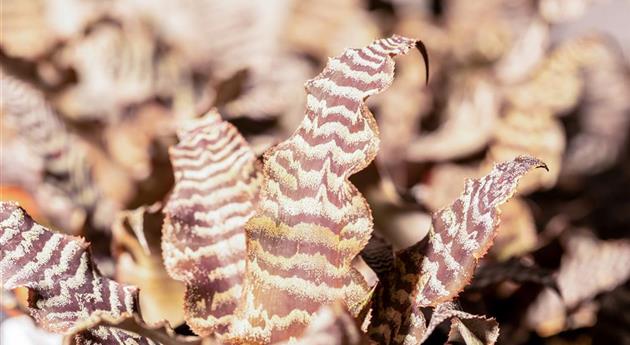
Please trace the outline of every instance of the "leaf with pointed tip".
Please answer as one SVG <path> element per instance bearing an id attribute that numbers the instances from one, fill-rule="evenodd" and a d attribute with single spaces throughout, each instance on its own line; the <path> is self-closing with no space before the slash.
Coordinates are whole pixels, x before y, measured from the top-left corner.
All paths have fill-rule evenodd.
<path id="1" fill-rule="evenodd" d="M 350 264 L 368 242 L 372 231 L 372 218 L 366 200 L 348 180 L 350 176 L 366 167 L 376 155 L 378 144 L 378 130 L 374 119 L 364 102 L 366 98 L 382 91 L 392 83 L 394 68 L 393 56 L 406 53 L 414 46 L 421 45 L 418 41 L 398 36 L 379 40 L 362 49 L 348 49 L 338 57 L 330 59 L 323 73 L 306 83 L 307 103 L 305 117 L 300 126 L 292 136 L 267 152 L 263 172 L 262 196 L 257 213 L 246 225 L 248 254 L 246 280 L 241 304 L 230 332 L 230 342 L 268 343 L 287 340 L 303 333 L 313 316 L 321 306 L 342 299 L 353 316 L 357 316 L 369 300 L 370 291 L 365 281 Z"/>
<path id="2" fill-rule="evenodd" d="M 565 131 L 560 121 L 548 109 L 530 107 L 522 109 L 508 108 L 497 123 L 487 154 L 482 165 L 489 168 L 496 162 L 504 161 L 523 154 L 531 155 L 540 159 L 549 167 L 550 172 L 540 171 L 534 171 L 523 178 L 520 182 L 518 190 L 520 194 L 528 194 L 540 189 L 549 189 L 555 185 L 562 167 L 561 163 L 566 144 Z"/>
<path id="3" fill-rule="evenodd" d="M 193 121 L 179 135 L 181 142 L 169 151 L 175 172 L 175 187 L 164 210 L 166 216 L 163 231 L 162 246 L 165 266 L 171 277 L 186 283 L 185 304 L 185 319 L 196 333 L 205 336 L 226 331 L 241 294 L 245 268 L 245 236 L 244 225 L 253 214 L 258 197 L 259 177 L 256 157 L 236 128 L 222 119 L 216 111 L 211 111 L 202 118 Z"/>
<path id="4" fill-rule="evenodd" d="M 433 214 L 433 225 L 426 239 L 398 253 L 395 262 L 395 269 L 378 287 L 373 300 L 376 312 L 369 330 L 372 339 L 384 344 L 400 344 L 408 335 L 416 338 L 425 331 L 420 308 L 438 305 L 451 300 L 459 293 L 470 280 L 478 261 L 488 250 L 496 233 L 498 218 L 498 207 L 512 196 L 517 186 L 518 180 L 529 171 L 537 167 L 546 167 L 540 160 L 527 156 L 520 156 L 511 161 L 497 164 L 488 175 L 476 180 L 467 180 L 463 194 L 449 206 Z"/>

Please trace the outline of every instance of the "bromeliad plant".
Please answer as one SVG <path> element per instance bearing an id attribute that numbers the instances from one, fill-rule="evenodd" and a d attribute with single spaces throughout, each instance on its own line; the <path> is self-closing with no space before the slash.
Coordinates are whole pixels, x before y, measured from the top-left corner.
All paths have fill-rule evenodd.
<path id="1" fill-rule="evenodd" d="M 243 137 L 214 110 L 181 128 L 180 141 L 170 152 L 177 183 L 163 210 L 162 250 L 165 267 L 171 277 L 186 284 L 183 308 L 187 323 L 199 337 L 178 337 L 167 324 L 147 325 L 142 319 L 138 302 L 138 290 L 102 276 L 91 260 L 88 244 L 79 238 L 55 233 L 35 223 L 22 208 L 12 203 L 1 203 L 0 214 L 2 256 L 0 264 L 3 288 L 28 287 L 31 315 L 47 330 L 71 335 L 67 341 L 77 344 L 199 344 L 203 343 L 254 344 L 298 343 L 305 344 L 421 344 L 442 321 L 452 319 L 451 336 L 469 343 L 493 344 L 499 334 L 496 321 L 460 311 L 452 301 L 470 280 L 477 263 L 491 245 L 498 222 L 498 207 L 514 193 L 519 179 L 531 169 L 546 166 L 537 159 L 524 156 L 496 165 L 489 174 L 477 180 L 469 180 L 461 197 L 434 215 L 432 229 L 424 240 L 396 254 L 386 242 L 376 237 L 365 252 L 373 230 L 371 211 L 366 200 L 349 181 L 350 176 L 366 167 L 377 154 L 379 140 L 376 122 L 364 101 L 387 88 L 394 78 L 394 57 L 417 47 L 425 59 L 428 77 L 427 54 L 421 41 L 395 36 L 374 42 L 363 49 L 350 49 L 330 60 L 322 73 L 306 83 L 307 99 L 305 118 L 292 136 L 267 152 L 261 165 Z M 355 266 L 362 255 L 381 280 L 374 287 Z"/>

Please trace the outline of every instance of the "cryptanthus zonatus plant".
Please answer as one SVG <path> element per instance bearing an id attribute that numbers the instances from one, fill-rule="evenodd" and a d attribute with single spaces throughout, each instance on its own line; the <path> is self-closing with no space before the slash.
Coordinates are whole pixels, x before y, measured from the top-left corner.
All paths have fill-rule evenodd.
<path id="1" fill-rule="evenodd" d="M 329 61 L 323 72 L 306 83 L 306 108 L 303 121 L 291 137 L 266 152 L 261 163 L 237 129 L 213 111 L 180 127 L 179 143 L 170 149 L 176 185 L 165 204 L 162 243 L 164 264 L 171 277 L 187 285 L 183 303 L 187 323 L 199 337 L 178 337 L 167 324 L 149 325 L 142 320 L 137 289 L 102 276 L 90 257 L 89 245 L 80 238 L 55 233 L 35 223 L 21 207 L 4 201 L 0 207 L 1 282 L 4 288 L 28 287 L 31 315 L 47 330 L 66 334 L 70 344 L 263 344 L 295 343 L 306 344 L 417 344 L 423 342 L 438 324 L 450 318 L 453 336 L 490 345 L 499 336 L 496 321 L 460 311 L 452 301 L 470 280 L 478 260 L 490 248 L 498 222 L 498 207 L 514 193 L 519 179 L 533 168 L 546 166 L 537 159 L 525 156 L 497 164 L 485 177 L 468 181 L 462 195 L 449 206 L 435 213 L 427 238 L 397 254 L 385 243 L 364 251 L 372 236 L 373 224 L 369 204 L 348 178 L 368 165 L 377 155 L 379 141 L 377 124 L 364 100 L 386 89 L 394 79 L 394 57 L 417 47 L 428 64 L 426 50 L 420 41 L 399 36 L 375 41 L 363 49 L 349 49 Z M 374 286 L 352 265 L 361 254 L 373 268 L 380 281 Z M 430 321 L 425 317 L 432 310 Z"/>

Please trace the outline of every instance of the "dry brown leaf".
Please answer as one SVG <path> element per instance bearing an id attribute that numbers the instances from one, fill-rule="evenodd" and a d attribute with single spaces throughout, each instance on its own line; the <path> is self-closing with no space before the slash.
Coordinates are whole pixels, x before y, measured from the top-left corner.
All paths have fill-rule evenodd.
<path id="1" fill-rule="evenodd" d="M 374 218 L 375 226 L 375 231 L 379 232 L 393 245 L 396 250 L 408 247 L 416 243 L 426 236 L 430 227 L 431 219 L 430 214 L 421 208 L 416 203 L 404 202 L 398 193 L 393 183 L 388 183 L 386 177 L 382 177 L 380 184 L 364 191 L 366 199 L 368 200 Z"/>
<path id="2" fill-rule="evenodd" d="M 307 53 L 324 61 L 329 56 L 335 56 L 346 47 L 356 45 L 363 46 L 380 36 L 379 29 L 365 8 L 364 3 L 359 0 L 301 0 L 292 2 L 291 12 L 284 31 L 287 43 L 292 49 Z"/>
<path id="3" fill-rule="evenodd" d="M 401 56 L 398 62 L 397 75 L 388 92 L 383 94 L 377 95 L 372 99 L 378 108 L 376 113 L 380 131 L 381 147 L 376 159 L 380 173 L 389 176 L 398 188 L 405 186 L 408 182 L 406 171 L 406 154 L 409 144 L 415 137 L 420 120 L 430 109 L 432 105 L 432 97 L 431 90 L 425 87 L 427 82 L 423 75 L 423 66 L 417 63 L 417 58 L 411 55 Z M 432 63 L 431 69 L 433 74 L 435 70 Z"/>
<path id="4" fill-rule="evenodd" d="M 451 322 L 451 329 L 449 335 L 449 342 L 459 343 L 463 343 L 467 345 L 492 345 L 496 343 L 499 335 L 499 328 L 497 323 L 493 319 L 489 319 L 479 316 L 467 314 L 466 316 L 470 315 L 470 317 L 454 317 Z"/>
<path id="5" fill-rule="evenodd" d="M 547 21 L 553 23 L 565 22 L 574 20 L 582 16 L 593 3 L 597 2 L 601 2 L 601 0 L 543 0 L 538 3 L 538 9 L 542 17 Z"/>
<path id="6" fill-rule="evenodd" d="M 552 271 L 547 269 L 542 268 L 536 265 L 526 258 L 512 258 L 503 262 L 486 262 L 475 271 L 475 276 L 470 284 L 467 288 L 479 290 L 488 286 L 508 281 L 516 283 L 535 283 L 558 291 L 557 285 Z"/>
<path id="7" fill-rule="evenodd" d="M 583 106 L 578 112 L 580 131 L 568 144 L 563 168 L 565 174 L 583 174 L 592 175 L 603 171 L 611 166 L 620 159 L 627 147 L 630 124 L 630 98 L 626 96 L 630 93 L 630 75 L 627 64 L 622 61 L 622 55 L 617 46 L 603 37 L 593 36 L 584 38 L 568 43 L 566 49 L 574 49 L 576 55 L 582 56 L 584 83 Z"/>
<path id="8" fill-rule="evenodd" d="M 0 9 L 0 13 L 2 18 L 0 43 L 9 55 L 19 57 L 31 59 L 41 57 L 61 41 L 77 35 L 90 23 L 102 15 L 103 6 L 99 1 L 87 0 L 4 0 Z"/>
<path id="9" fill-rule="evenodd" d="M 489 253 L 501 261 L 507 260 L 512 257 L 519 257 L 535 248 L 538 238 L 537 231 L 533 216 L 529 206 L 523 199 L 516 197 L 511 200 L 501 207 L 501 221 L 498 228 L 498 233 L 490 252 Z"/>
<path id="10" fill-rule="evenodd" d="M 459 195 L 465 184 L 465 180 L 469 178 L 474 178 L 479 176 L 479 170 L 477 167 L 447 163 L 436 165 L 429 173 L 428 178 L 426 182 L 420 183 L 411 188 L 411 192 L 417 201 L 431 210 L 436 211 L 446 206 Z"/>
<path id="11" fill-rule="evenodd" d="M 160 144 L 166 146 L 174 141 L 175 133 L 174 123 L 176 119 L 168 109 L 155 103 L 148 103 L 139 107 L 131 114 L 107 127 L 103 134 L 107 151 L 113 161 L 124 169 L 133 180 L 140 181 L 149 177 L 152 172 L 152 163 L 155 153 L 154 145 Z"/>
<path id="12" fill-rule="evenodd" d="M 481 73 L 472 73 L 455 77 L 453 81 L 444 116 L 444 122 L 437 131 L 420 137 L 408 144 L 406 158 L 410 161 L 418 162 L 431 161 L 444 161 L 462 157 L 479 151 L 485 147 L 495 130 L 495 126 L 499 112 L 499 98 L 496 90 L 489 78 Z M 508 159 L 498 159 L 502 161 Z"/>
<path id="13" fill-rule="evenodd" d="M 528 25 L 526 29 L 517 37 L 511 48 L 496 64 L 493 68 L 500 82 L 506 84 L 510 84 L 519 82 L 530 76 L 533 71 L 545 57 L 550 43 L 550 29 L 549 25 L 539 18 L 534 18 Z"/>
<path id="14" fill-rule="evenodd" d="M 234 100 L 220 107 L 221 111 L 228 118 L 246 117 L 259 120 L 279 117 L 286 132 L 292 132 L 299 123 L 305 99 L 302 85 L 304 80 L 313 74 L 310 67 L 304 60 L 288 55 L 274 58 L 270 65 L 269 69 L 261 70 L 253 70 L 245 83 L 243 92 Z"/>
<path id="15" fill-rule="evenodd" d="M 161 205 L 157 204 L 148 207 L 143 207 L 130 211 L 120 212 L 112 226 L 113 237 L 112 250 L 116 259 L 116 277 L 119 282 L 136 286 L 140 289 L 139 300 L 144 320 L 151 323 L 166 319 L 171 325 L 178 325 L 184 322 L 184 317 L 182 305 L 184 300 L 184 285 L 172 279 L 167 273 L 162 262 L 161 233 L 163 218 L 161 211 Z"/>
<path id="16" fill-rule="evenodd" d="M 182 54 L 185 60 L 194 68 L 209 72 L 215 80 L 225 80 L 241 70 L 261 67 L 265 69 L 278 48 L 278 40 L 288 11 L 287 0 L 275 0 L 258 3 L 245 0 L 226 1 L 208 0 L 193 0 L 173 1 L 167 0 L 145 1 L 132 1 L 126 5 L 118 8 L 119 15 L 124 18 L 144 17 L 164 40 Z"/>
<path id="17" fill-rule="evenodd" d="M 562 238 L 566 253 L 563 257 L 558 274 L 557 282 L 561 297 L 549 289 L 543 291 L 529 309 L 527 313 L 527 324 L 542 335 L 547 336 L 555 334 L 565 329 L 569 324 L 567 318 L 573 318 L 572 311 L 582 303 L 591 299 L 601 293 L 611 290 L 630 279 L 630 242 L 626 240 L 615 240 L 603 241 L 595 238 L 587 233 L 575 230 Z"/>
<path id="18" fill-rule="evenodd" d="M 480 2 L 461 0 L 449 1 L 445 15 L 446 27 L 448 32 L 450 49 L 453 56 L 458 62 L 492 62 L 497 60 L 508 52 L 513 46 L 516 37 L 526 30 L 533 19 L 535 14 L 535 8 L 530 1 L 511 1 L 493 0 Z"/>
<path id="19" fill-rule="evenodd" d="M 167 98 L 177 94 L 176 88 L 183 86 L 190 77 L 186 68 L 182 61 L 174 64 L 171 60 L 176 58 L 168 47 L 160 46 L 159 41 L 155 40 L 148 28 L 137 22 L 131 21 L 118 25 L 107 22 L 96 25 L 85 38 L 67 45 L 58 58 L 60 65 L 71 67 L 77 71 L 79 83 L 63 91 L 57 98 L 55 103 L 64 115 L 76 120 L 100 119 L 107 123 L 119 119 L 126 107 L 139 104 L 158 96 Z"/>

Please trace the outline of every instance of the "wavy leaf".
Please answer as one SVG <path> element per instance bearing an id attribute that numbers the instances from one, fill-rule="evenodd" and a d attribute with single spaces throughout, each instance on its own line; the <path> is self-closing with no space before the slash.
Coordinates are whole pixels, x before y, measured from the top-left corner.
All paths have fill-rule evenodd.
<path id="1" fill-rule="evenodd" d="M 29 312 L 44 329 L 59 333 L 72 333 L 78 326 L 97 312 L 106 313 L 113 318 L 122 317 L 125 313 L 132 314 L 137 311 L 138 299 L 138 291 L 136 287 L 120 284 L 102 276 L 91 260 L 88 244 L 81 238 L 55 233 L 34 222 L 32 218 L 17 204 L 8 202 L 0 202 L 0 245 L 2 249 L 2 257 L 0 263 L 0 271 L 3 289 L 12 289 L 23 286 L 30 290 L 29 301 Z"/>
<path id="2" fill-rule="evenodd" d="M 433 223 L 428 238 L 398 253 L 396 257 L 395 269 L 380 285 L 375 294 L 374 304 L 376 313 L 369 331 L 372 339 L 384 344 L 399 344 L 405 341 L 416 341 L 424 336 L 426 327 L 421 308 L 435 306 L 453 299 L 470 280 L 479 258 L 487 252 L 496 233 L 498 218 L 498 207 L 513 195 L 517 185 L 518 180 L 530 170 L 537 167 L 547 167 L 540 161 L 528 156 L 520 156 L 513 160 L 496 165 L 488 175 L 476 180 L 467 180 L 463 194 L 449 206 L 433 214 Z"/>
<path id="3" fill-rule="evenodd" d="M 2 248 L 2 256 L 0 260 L 0 273 L 3 289 L 12 289 L 25 286 L 29 291 L 29 312 L 41 327 L 49 331 L 71 335 L 67 338 L 77 344 L 165 344 L 199 344 L 199 339 L 178 337 L 165 321 L 152 325 L 146 325 L 139 315 L 138 302 L 138 289 L 103 277 L 92 261 L 88 244 L 81 238 L 55 233 L 34 222 L 32 218 L 17 204 L 10 202 L 0 202 L 0 244 Z"/>
<path id="4" fill-rule="evenodd" d="M 179 135 L 181 142 L 170 150 L 176 181 L 174 190 L 164 210 L 166 216 L 163 231 L 162 243 L 165 266 L 172 277 L 186 283 L 185 304 L 185 319 L 196 333 L 205 336 L 226 331 L 242 291 L 241 286 L 245 272 L 245 236 L 244 225 L 253 214 L 257 200 L 259 181 L 256 157 L 235 127 L 224 121 L 216 111 L 210 111 L 202 119 L 192 121 Z"/>
<path id="5" fill-rule="evenodd" d="M 369 299 L 369 288 L 364 280 L 350 264 L 367 243 L 372 231 L 372 218 L 366 200 L 348 180 L 351 175 L 361 170 L 373 160 L 378 148 L 378 130 L 374 119 L 364 102 L 365 98 L 380 92 L 390 85 L 393 79 L 394 63 L 391 56 L 403 54 L 416 45 L 426 55 L 423 45 L 418 41 L 398 36 L 379 40 L 362 49 L 348 49 L 341 56 L 331 59 L 322 73 L 306 83 L 307 105 L 304 121 L 292 136 L 267 152 L 263 172 L 262 196 L 257 213 L 246 225 L 248 254 L 246 280 L 242 302 L 230 334 L 230 341 L 250 343 L 270 343 L 289 339 L 300 335 L 321 306 L 331 304 L 337 300 L 344 300 L 352 316 L 357 316 Z"/>

